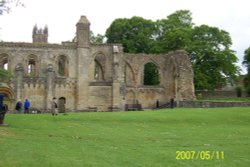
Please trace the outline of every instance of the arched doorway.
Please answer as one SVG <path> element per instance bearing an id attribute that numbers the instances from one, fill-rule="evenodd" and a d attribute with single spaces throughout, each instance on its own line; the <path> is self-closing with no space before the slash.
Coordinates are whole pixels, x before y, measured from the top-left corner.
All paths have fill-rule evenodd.
<path id="1" fill-rule="evenodd" d="M 66 98 L 64 97 L 60 97 L 58 103 L 58 107 L 59 113 L 65 113 L 66 109 L 65 110 Z"/>
<path id="2" fill-rule="evenodd" d="M 15 101 L 15 95 L 11 88 L 6 84 L 5 83 L 1 83 L 0 86 L 0 94 L 2 94 L 4 96 L 3 101 L 4 104 L 7 104 L 10 111 L 10 112 L 14 111 Z"/>

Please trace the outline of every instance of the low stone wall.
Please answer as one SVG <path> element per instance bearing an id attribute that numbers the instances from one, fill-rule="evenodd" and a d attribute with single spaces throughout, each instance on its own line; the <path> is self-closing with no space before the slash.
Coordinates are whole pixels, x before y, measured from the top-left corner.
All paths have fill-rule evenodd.
<path id="1" fill-rule="evenodd" d="M 195 93 L 197 98 L 200 99 L 205 99 L 220 98 L 236 98 L 237 96 L 237 92 L 233 90 L 231 91 L 196 91 Z M 242 91 L 242 97 L 248 97 L 248 95 L 246 91 Z"/>
<path id="2" fill-rule="evenodd" d="M 225 107 L 250 107 L 250 102 L 217 102 L 201 101 L 180 101 L 179 103 L 179 107 L 192 108 L 208 108 Z"/>

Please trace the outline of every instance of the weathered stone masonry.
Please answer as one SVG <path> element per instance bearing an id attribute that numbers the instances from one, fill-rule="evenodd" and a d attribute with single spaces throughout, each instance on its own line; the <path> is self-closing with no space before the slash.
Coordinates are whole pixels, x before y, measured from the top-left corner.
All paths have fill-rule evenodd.
<path id="1" fill-rule="evenodd" d="M 33 43 L 0 42 L 0 67 L 7 69 L 14 75 L 6 84 L 0 84 L 0 93 L 4 93 L 12 111 L 17 100 L 20 99 L 24 101 L 27 97 L 30 101 L 32 106 L 44 111 L 50 111 L 50 100 L 54 97 L 58 97 L 60 107 L 70 111 L 84 111 L 95 110 L 99 111 L 124 110 L 125 103 L 130 103 L 136 101 L 142 105 L 142 108 L 150 108 L 155 105 L 156 100 L 163 102 L 167 102 L 172 98 L 179 100 L 191 100 L 195 99 L 193 81 L 193 73 L 190 61 L 185 51 L 179 51 L 158 55 L 132 54 L 123 53 L 123 47 L 119 44 L 107 44 L 97 45 L 91 44 L 89 40 L 90 30 L 90 23 L 85 16 L 82 16 L 76 26 L 76 37 L 73 42 L 64 42 L 61 44 L 50 44 L 47 42 L 48 34 L 48 27 L 39 30 L 35 26 L 33 30 Z M 151 86 L 144 85 L 143 81 L 144 73 L 144 68 L 147 63 L 153 63 L 157 68 L 159 72 L 159 78 L 160 84 Z"/>

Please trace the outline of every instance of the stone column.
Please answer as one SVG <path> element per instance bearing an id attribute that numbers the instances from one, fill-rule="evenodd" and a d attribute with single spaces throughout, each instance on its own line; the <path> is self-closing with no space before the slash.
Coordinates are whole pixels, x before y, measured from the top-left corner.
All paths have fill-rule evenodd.
<path id="1" fill-rule="evenodd" d="M 52 99 L 55 95 L 55 72 L 52 64 L 49 64 L 47 68 L 46 84 L 46 90 L 45 88 L 46 93 L 44 94 L 46 94 L 45 99 L 45 108 L 47 111 L 51 109 L 51 101 Z"/>
<path id="2" fill-rule="evenodd" d="M 125 89 L 123 85 L 124 83 L 124 69 L 122 69 L 122 55 L 120 51 L 122 49 L 120 48 L 116 45 L 114 45 L 113 48 L 113 57 L 114 55 L 113 62 L 113 76 L 112 93 L 112 109 L 113 111 L 120 110 L 125 107 L 122 106 L 124 102 L 123 103 L 124 95 L 124 90 L 121 89 Z"/>
<path id="3" fill-rule="evenodd" d="M 85 110 L 89 107 L 88 101 L 89 77 L 88 79 L 89 69 L 89 65 L 91 62 L 92 58 L 90 54 L 90 43 L 89 39 L 90 33 L 90 23 L 86 17 L 87 16 L 81 16 L 81 17 L 77 24 L 76 23 L 76 27 L 77 33 L 76 31 L 77 45 L 77 58 L 76 67 L 77 77 L 76 98 L 76 102 L 75 107 L 76 105 L 76 110 Z"/>
<path id="4" fill-rule="evenodd" d="M 22 64 L 20 63 L 16 65 L 15 70 L 17 78 L 16 87 L 16 97 L 17 99 L 15 100 L 22 100 L 22 95 L 23 85 L 23 81 L 24 69 Z"/>
<path id="5" fill-rule="evenodd" d="M 173 97 L 176 102 L 177 107 L 179 107 L 179 99 L 180 101 L 179 92 L 179 82 L 178 82 L 180 74 L 179 73 L 179 72 L 176 61 L 175 60 L 173 57 L 171 57 L 173 65 L 173 78 L 174 82 L 173 80 L 174 84 L 174 97 Z"/>
<path id="6" fill-rule="evenodd" d="M 89 65 L 91 61 L 90 53 L 89 52 L 89 48 L 77 48 L 78 58 L 76 69 L 77 71 L 77 78 L 76 97 L 76 110 L 80 111 L 81 110 L 87 110 L 89 106 L 88 101 L 88 100 L 89 92 L 88 94 L 89 88 L 89 80 L 88 76 L 89 72 Z"/>

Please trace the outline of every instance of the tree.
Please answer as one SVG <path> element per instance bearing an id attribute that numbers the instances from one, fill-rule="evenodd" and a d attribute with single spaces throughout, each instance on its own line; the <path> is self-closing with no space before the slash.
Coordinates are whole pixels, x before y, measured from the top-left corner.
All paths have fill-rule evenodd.
<path id="1" fill-rule="evenodd" d="M 24 6 L 23 3 L 20 2 L 20 0 L 0 0 L 0 14 L 1 16 L 4 12 L 8 12 L 7 13 L 11 10 L 11 4 L 13 4 L 17 6 Z"/>
<path id="2" fill-rule="evenodd" d="M 105 36 L 104 36 L 100 34 L 97 34 L 96 37 L 92 31 L 89 33 L 91 33 L 90 36 L 90 42 L 93 44 L 102 44 L 106 41 L 103 40 L 105 40 Z"/>
<path id="3" fill-rule="evenodd" d="M 107 43 L 120 43 L 123 45 L 124 49 L 125 52 L 134 53 L 150 53 L 150 52 L 154 38 L 153 36 L 155 28 L 153 21 L 144 19 L 140 17 L 133 17 L 130 19 L 117 19 L 113 21 L 109 28 L 106 31 Z"/>
<path id="4" fill-rule="evenodd" d="M 155 23 L 157 27 L 157 31 L 156 33 L 157 39 L 155 44 L 157 49 L 152 49 L 153 54 L 154 53 L 165 53 L 171 51 L 182 49 L 186 49 L 186 45 L 189 44 L 190 40 L 190 33 L 194 24 L 192 22 L 191 12 L 187 10 L 180 10 L 170 15 L 165 19 L 163 19 L 159 20 Z"/>
<path id="5" fill-rule="evenodd" d="M 153 63 L 148 63 L 144 65 L 144 85 L 158 85 L 160 84 L 160 80 L 159 73 L 157 66 Z"/>
<path id="6" fill-rule="evenodd" d="M 125 52 L 134 53 L 165 53 L 176 50 L 183 49 L 187 51 L 190 57 L 194 71 L 194 80 L 195 88 L 201 90 L 207 89 L 211 90 L 223 86 L 226 82 L 226 78 L 234 79 L 239 70 L 235 63 L 238 61 L 234 51 L 230 49 L 232 41 L 229 33 L 216 27 L 211 27 L 207 25 L 196 26 L 192 21 L 191 12 L 187 10 L 179 10 L 165 18 L 154 22 L 138 17 L 134 17 L 130 19 L 116 19 L 106 31 L 107 43 L 122 43 Z"/>
<path id="7" fill-rule="evenodd" d="M 196 26 L 192 31 L 190 43 L 186 49 L 188 51 L 191 61 L 193 65 L 194 73 L 194 81 L 196 89 L 207 89 L 212 90 L 218 87 L 223 86 L 226 82 L 226 78 L 235 79 L 236 75 L 239 71 L 239 68 L 235 64 L 238 60 L 233 50 L 230 49 L 232 43 L 231 38 L 228 32 L 219 29 L 215 27 L 210 27 L 206 25 Z"/>
<path id="8" fill-rule="evenodd" d="M 249 48 L 245 50 L 244 55 L 243 61 L 242 63 L 247 69 L 247 73 L 245 77 L 244 78 L 244 86 L 250 96 L 250 46 Z"/>
<path id="9" fill-rule="evenodd" d="M 4 81 L 10 77 L 12 75 L 7 71 L 5 70 L 0 68 L 0 84 L 3 80 Z"/>

